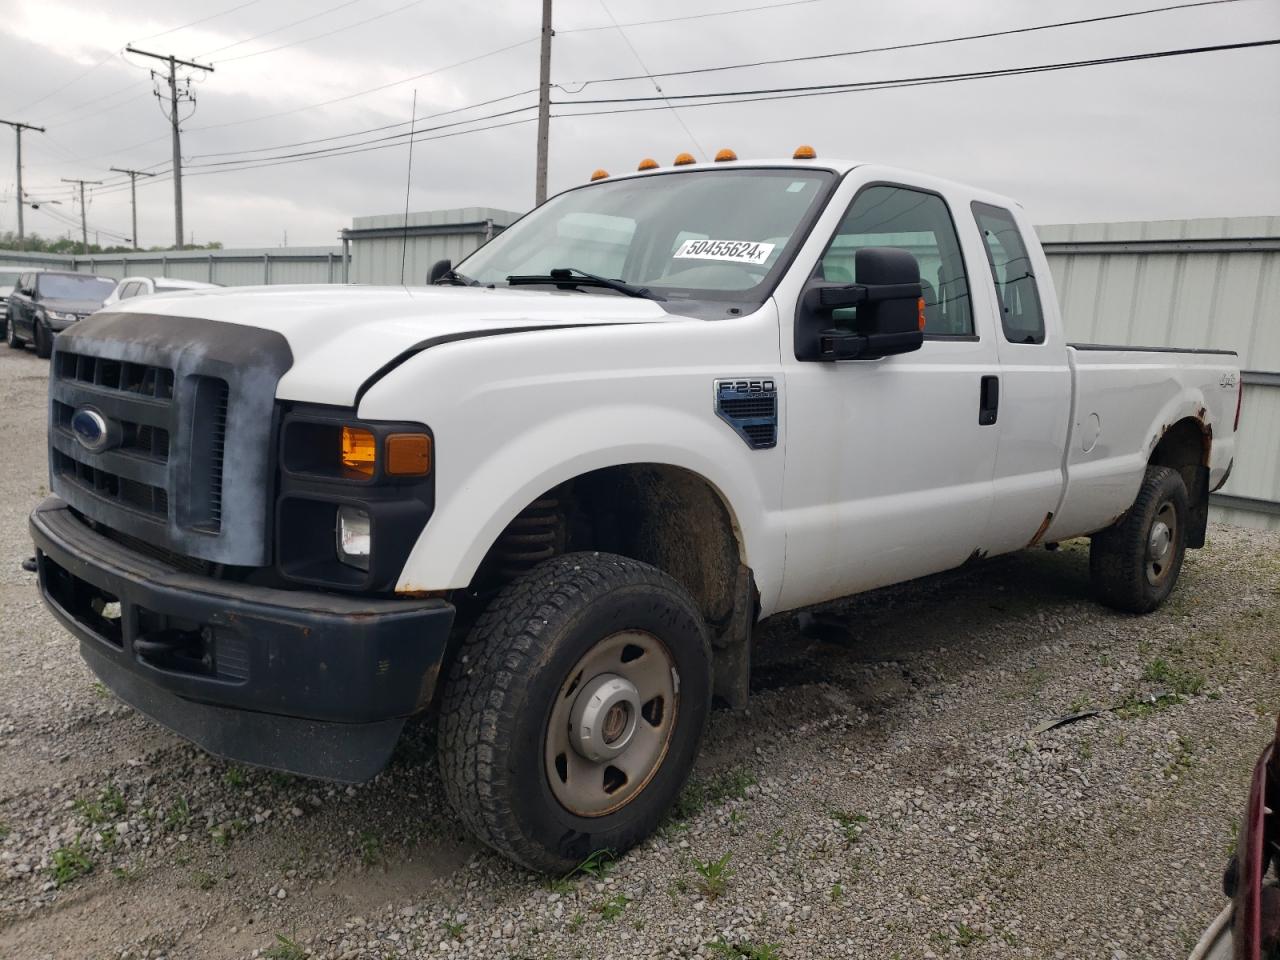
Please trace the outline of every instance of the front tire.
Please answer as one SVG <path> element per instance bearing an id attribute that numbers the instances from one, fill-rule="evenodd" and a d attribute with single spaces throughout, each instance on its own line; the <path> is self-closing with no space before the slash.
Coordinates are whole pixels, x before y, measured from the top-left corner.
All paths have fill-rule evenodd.
<path id="1" fill-rule="evenodd" d="M 11 313 L 6 316 L 6 343 L 9 348 L 16 350 L 24 348 L 24 341 L 17 336 L 15 323 Z"/>
<path id="2" fill-rule="evenodd" d="M 1189 509 L 1186 487 L 1179 472 L 1169 467 L 1149 466 L 1133 506 L 1114 525 L 1093 535 L 1090 552 L 1091 579 L 1100 602 L 1115 609 L 1138 614 L 1148 613 L 1159 607 L 1171 592 L 1179 575 L 1184 556 Z"/>
<path id="3" fill-rule="evenodd" d="M 34 343 L 36 355 L 42 359 L 50 359 L 52 351 L 52 342 L 53 336 L 52 332 L 44 328 L 37 319 L 33 325 Z"/>
<path id="4" fill-rule="evenodd" d="M 655 830 L 689 776 L 707 724 L 711 699 L 711 652 L 701 616 L 689 593 L 669 576 L 644 563 L 610 554 L 578 553 L 548 560 L 505 587 L 478 621 L 451 664 L 442 699 L 438 754 L 446 795 L 474 835 L 505 856 L 537 871 L 565 873 L 599 850 L 622 853 Z"/>

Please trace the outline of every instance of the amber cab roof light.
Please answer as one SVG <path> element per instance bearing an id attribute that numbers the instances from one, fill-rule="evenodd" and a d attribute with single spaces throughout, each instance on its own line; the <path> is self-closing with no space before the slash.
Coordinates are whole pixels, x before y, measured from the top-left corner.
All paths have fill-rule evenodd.
<path id="1" fill-rule="evenodd" d="M 597 169 L 590 175 L 590 181 L 594 182 L 595 181 L 607 178 L 609 176 L 608 172 L 603 169 Z"/>
<path id="2" fill-rule="evenodd" d="M 673 164 L 676 166 L 694 164 L 696 161 L 692 154 L 685 152 L 680 152 L 675 158 Z"/>
<path id="3" fill-rule="evenodd" d="M 637 168 L 638 171 L 643 171 L 657 169 L 659 165 L 656 160 L 650 158 L 646 158 L 641 160 Z"/>
<path id="4" fill-rule="evenodd" d="M 715 162 L 719 162 L 736 161 L 738 158 L 735 152 L 731 149 L 727 148 L 723 148 L 717 152 L 714 158 Z"/>
<path id="5" fill-rule="evenodd" d="M 793 159 L 802 160 L 811 160 L 817 157 L 816 151 L 811 145 L 801 145 L 795 151 L 793 155 Z"/>

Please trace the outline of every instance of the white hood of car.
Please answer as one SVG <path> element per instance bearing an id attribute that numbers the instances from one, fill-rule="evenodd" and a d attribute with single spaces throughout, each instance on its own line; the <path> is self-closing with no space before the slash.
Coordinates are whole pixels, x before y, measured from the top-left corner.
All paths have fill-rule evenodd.
<path id="1" fill-rule="evenodd" d="M 110 305 L 107 312 L 189 317 L 244 325 L 278 332 L 288 340 L 294 363 L 279 383 L 277 397 L 281 399 L 350 405 L 366 380 L 407 351 L 440 343 L 528 328 L 676 321 L 690 319 L 671 314 L 652 301 L 607 293 L 453 286 L 391 287 L 343 285 L 279 285 L 256 287 L 218 288 L 158 294 Z"/>

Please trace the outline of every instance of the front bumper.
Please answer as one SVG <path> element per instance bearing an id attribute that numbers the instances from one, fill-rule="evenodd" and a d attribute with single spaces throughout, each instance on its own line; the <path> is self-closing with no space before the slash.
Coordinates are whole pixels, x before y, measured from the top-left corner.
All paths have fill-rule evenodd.
<path id="1" fill-rule="evenodd" d="M 57 497 L 49 497 L 31 514 L 30 529 L 36 545 L 41 594 L 55 615 L 80 641 L 81 655 L 99 678 L 125 702 L 211 753 L 255 765 L 343 782 L 361 782 L 373 776 L 386 764 L 407 718 L 430 704 L 445 651 L 455 609 L 442 599 L 396 600 L 257 587 L 192 573 L 98 533 Z"/>

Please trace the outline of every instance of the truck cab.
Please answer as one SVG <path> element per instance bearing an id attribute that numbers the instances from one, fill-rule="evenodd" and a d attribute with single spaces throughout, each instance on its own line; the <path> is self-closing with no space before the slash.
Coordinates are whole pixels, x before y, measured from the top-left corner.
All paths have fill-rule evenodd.
<path id="1" fill-rule="evenodd" d="M 461 263 L 437 265 L 430 285 L 410 288 L 264 287 L 124 301 L 57 336 L 50 381 L 50 497 L 31 516 L 42 592 L 102 681 L 126 701 L 210 751 L 246 762 L 335 780 L 367 780 L 384 766 L 408 717 L 435 710 L 444 788 L 467 827 L 501 853 L 535 869 L 563 870 L 599 849 L 624 850 L 654 830 L 688 776 L 714 699 L 745 703 L 754 625 L 765 617 L 1043 543 L 1090 535 L 1092 575 L 1101 601 L 1136 614 L 1156 608 L 1174 587 L 1185 549 L 1204 543 L 1208 496 L 1229 474 L 1241 388 L 1229 354 L 1067 344 L 1044 254 L 1020 205 L 985 191 L 889 167 L 821 159 L 805 148 L 789 160 L 682 163 L 594 180 L 552 198 Z"/>

